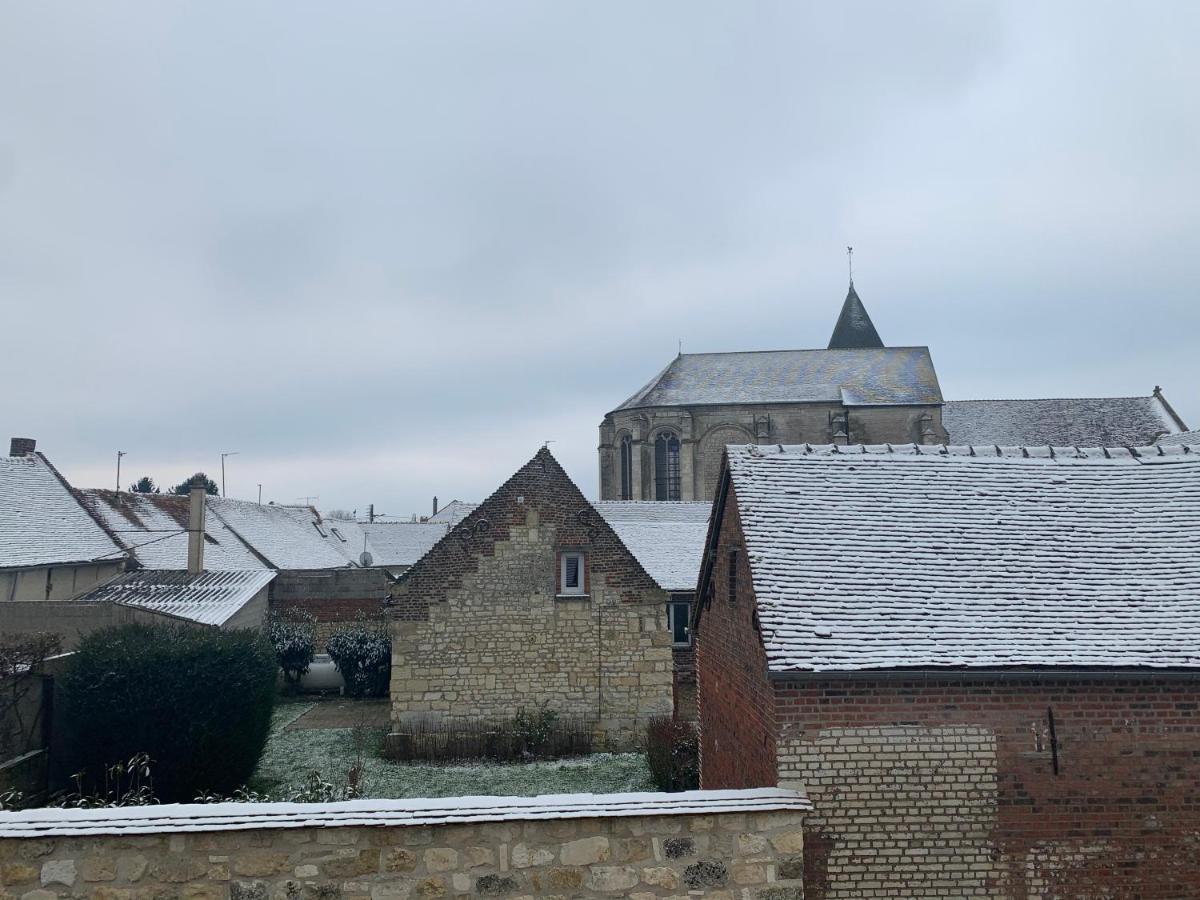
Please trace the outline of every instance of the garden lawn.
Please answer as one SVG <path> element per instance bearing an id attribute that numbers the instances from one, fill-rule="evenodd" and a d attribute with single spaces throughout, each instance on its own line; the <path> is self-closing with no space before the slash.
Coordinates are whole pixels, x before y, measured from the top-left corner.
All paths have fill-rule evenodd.
<path id="1" fill-rule="evenodd" d="M 302 786 L 313 771 L 335 786 L 343 787 L 361 746 L 365 767 L 363 796 L 374 798 L 401 798 L 476 795 L 526 796 L 549 793 L 655 791 L 643 754 L 597 754 L 587 757 L 519 764 L 496 764 L 440 765 L 392 762 L 380 756 L 385 728 L 286 728 L 313 706 L 306 702 L 284 702 L 277 707 L 269 741 L 249 788 L 283 798 Z"/>

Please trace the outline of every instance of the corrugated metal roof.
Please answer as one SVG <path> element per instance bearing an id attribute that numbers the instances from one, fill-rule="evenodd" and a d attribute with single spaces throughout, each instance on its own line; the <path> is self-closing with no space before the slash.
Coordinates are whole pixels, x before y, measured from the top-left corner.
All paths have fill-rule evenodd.
<path id="1" fill-rule="evenodd" d="M 772 671 L 832 671 L 926 667 L 1200 667 L 1200 455 L 1184 446 L 1125 449 L 908 447 L 729 447 L 728 452 L 768 661 Z"/>
<path id="2" fill-rule="evenodd" d="M 185 571 L 148 570 L 127 573 L 79 598 L 84 601 L 108 601 L 141 607 L 192 620 L 203 624 L 219 626 L 227 621 L 276 577 L 276 572 L 266 569 L 232 571 L 207 571 L 191 576 Z"/>
<path id="3" fill-rule="evenodd" d="M 943 401 L 928 347 L 900 347 L 681 354 L 653 381 L 619 406 L 618 410 L 665 406 L 764 403 L 829 402 L 850 405 L 936 405 Z"/>
<path id="4" fill-rule="evenodd" d="M 121 549 L 80 504 L 66 485 L 39 453 L 20 457 L 0 456 L 0 568 L 32 567 L 103 560 L 118 562 L 126 556 Z"/>
<path id="5" fill-rule="evenodd" d="M 97 809 L 36 808 L 14 812 L 0 812 L 0 838 L 68 837 L 113 834 L 142 834 L 287 828 L 365 826 L 388 827 L 612 817 L 694 815 L 790 811 L 803 812 L 813 808 L 805 795 L 783 787 L 752 789 L 691 791 L 675 793 L 564 794 L 529 797 L 472 796 L 434 799 L 385 800 L 368 799 L 326 803 L 239 803 L 183 804 Z"/>

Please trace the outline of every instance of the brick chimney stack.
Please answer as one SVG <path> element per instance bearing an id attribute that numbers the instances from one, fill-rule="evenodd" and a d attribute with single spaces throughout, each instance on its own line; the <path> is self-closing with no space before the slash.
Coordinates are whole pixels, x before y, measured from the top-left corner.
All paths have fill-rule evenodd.
<path id="1" fill-rule="evenodd" d="M 193 486 L 189 495 L 188 546 L 188 557 L 187 570 L 189 575 L 198 575 L 204 571 L 204 545 L 206 502 L 206 491 L 203 486 L 197 487 Z"/>
<path id="2" fill-rule="evenodd" d="M 36 439 L 28 438 L 13 437 L 10 441 L 10 451 L 9 455 L 12 457 L 23 457 L 34 453 L 36 448 Z"/>

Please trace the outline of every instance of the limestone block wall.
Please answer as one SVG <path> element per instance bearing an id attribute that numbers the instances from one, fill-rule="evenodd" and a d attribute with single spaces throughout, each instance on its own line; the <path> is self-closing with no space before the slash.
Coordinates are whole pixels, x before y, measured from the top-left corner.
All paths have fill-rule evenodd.
<path id="1" fill-rule="evenodd" d="M 588 555 L 587 596 L 567 597 L 557 595 L 559 538 L 555 527 L 530 516 L 530 524 L 509 526 L 507 540 L 497 541 L 472 572 L 464 573 L 459 584 L 446 591 L 444 602 L 429 605 L 426 620 L 393 622 L 393 664 L 390 694 L 397 723 L 418 715 L 458 721 L 510 717 L 518 708 L 544 702 L 559 714 L 597 723 L 598 735 L 609 749 L 637 746 L 645 723 L 654 715 L 671 715 L 673 683 L 671 640 L 666 624 L 666 592 L 647 589 L 632 603 L 621 585 L 613 586 L 597 553 Z"/>
<path id="2" fill-rule="evenodd" d="M 601 803 L 592 815 L 546 819 L 528 818 L 520 809 L 476 824 L 364 825 L 366 814 L 357 817 L 358 824 L 298 827 L 269 826 L 245 805 L 221 805 L 233 809 L 219 827 L 188 818 L 190 809 L 212 817 L 213 807 L 168 807 L 157 823 L 146 823 L 156 812 L 144 809 L 107 827 L 110 832 L 140 825 L 147 833 L 87 833 L 68 824 L 49 836 L 0 838 L 0 897 L 27 900 L 63 900 L 86 897 L 107 900 L 391 900 L 454 897 L 571 898 L 626 897 L 635 900 L 682 896 L 738 900 L 800 900 L 803 896 L 803 811 L 796 799 L 769 804 L 748 803 L 743 812 L 737 803 L 697 801 L 678 813 L 655 814 L 649 795 L 615 795 L 622 804 Z M 321 807 L 344 807 L 349 804 L 290 806 L 293 821 L 322 821 Z M 641 812 L 629 816 L 617 810 L 639 796 Z M 4 821 L 23 814 L 0 814 L 0 834 L 17 832 Z M 71 820 L 82 820 L 82 811 L 70 811 Z"/>

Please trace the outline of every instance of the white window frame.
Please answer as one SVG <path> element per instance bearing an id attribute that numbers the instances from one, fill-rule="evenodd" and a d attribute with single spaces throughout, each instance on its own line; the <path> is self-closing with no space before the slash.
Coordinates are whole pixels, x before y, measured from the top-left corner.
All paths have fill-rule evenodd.
<path id="1" fill-rule="evenodd" d="M 681 648 L 692 646 L 692 635 L 690 625 L 691 601 L 677 600 L 670 600 L 668 604 L 668 630 L 672 637 L 672 646 Z M 675 641 L 675 621 L 680 610 L 681 606 L 688 618 L 686 629 L 686 639 L 683 643 Z"/>
<path id="2" fill-rule="evenodd" d="M 587 577 L 586 573 L 587 555 L 582 551 L 566 550 L 560 552 L 559 561 L 559 596 L 587 596 Z M 572 588 L 567 585 L 567 561 L 570 556 L 578 558 L 577 580 L 578 584 Z"/>

